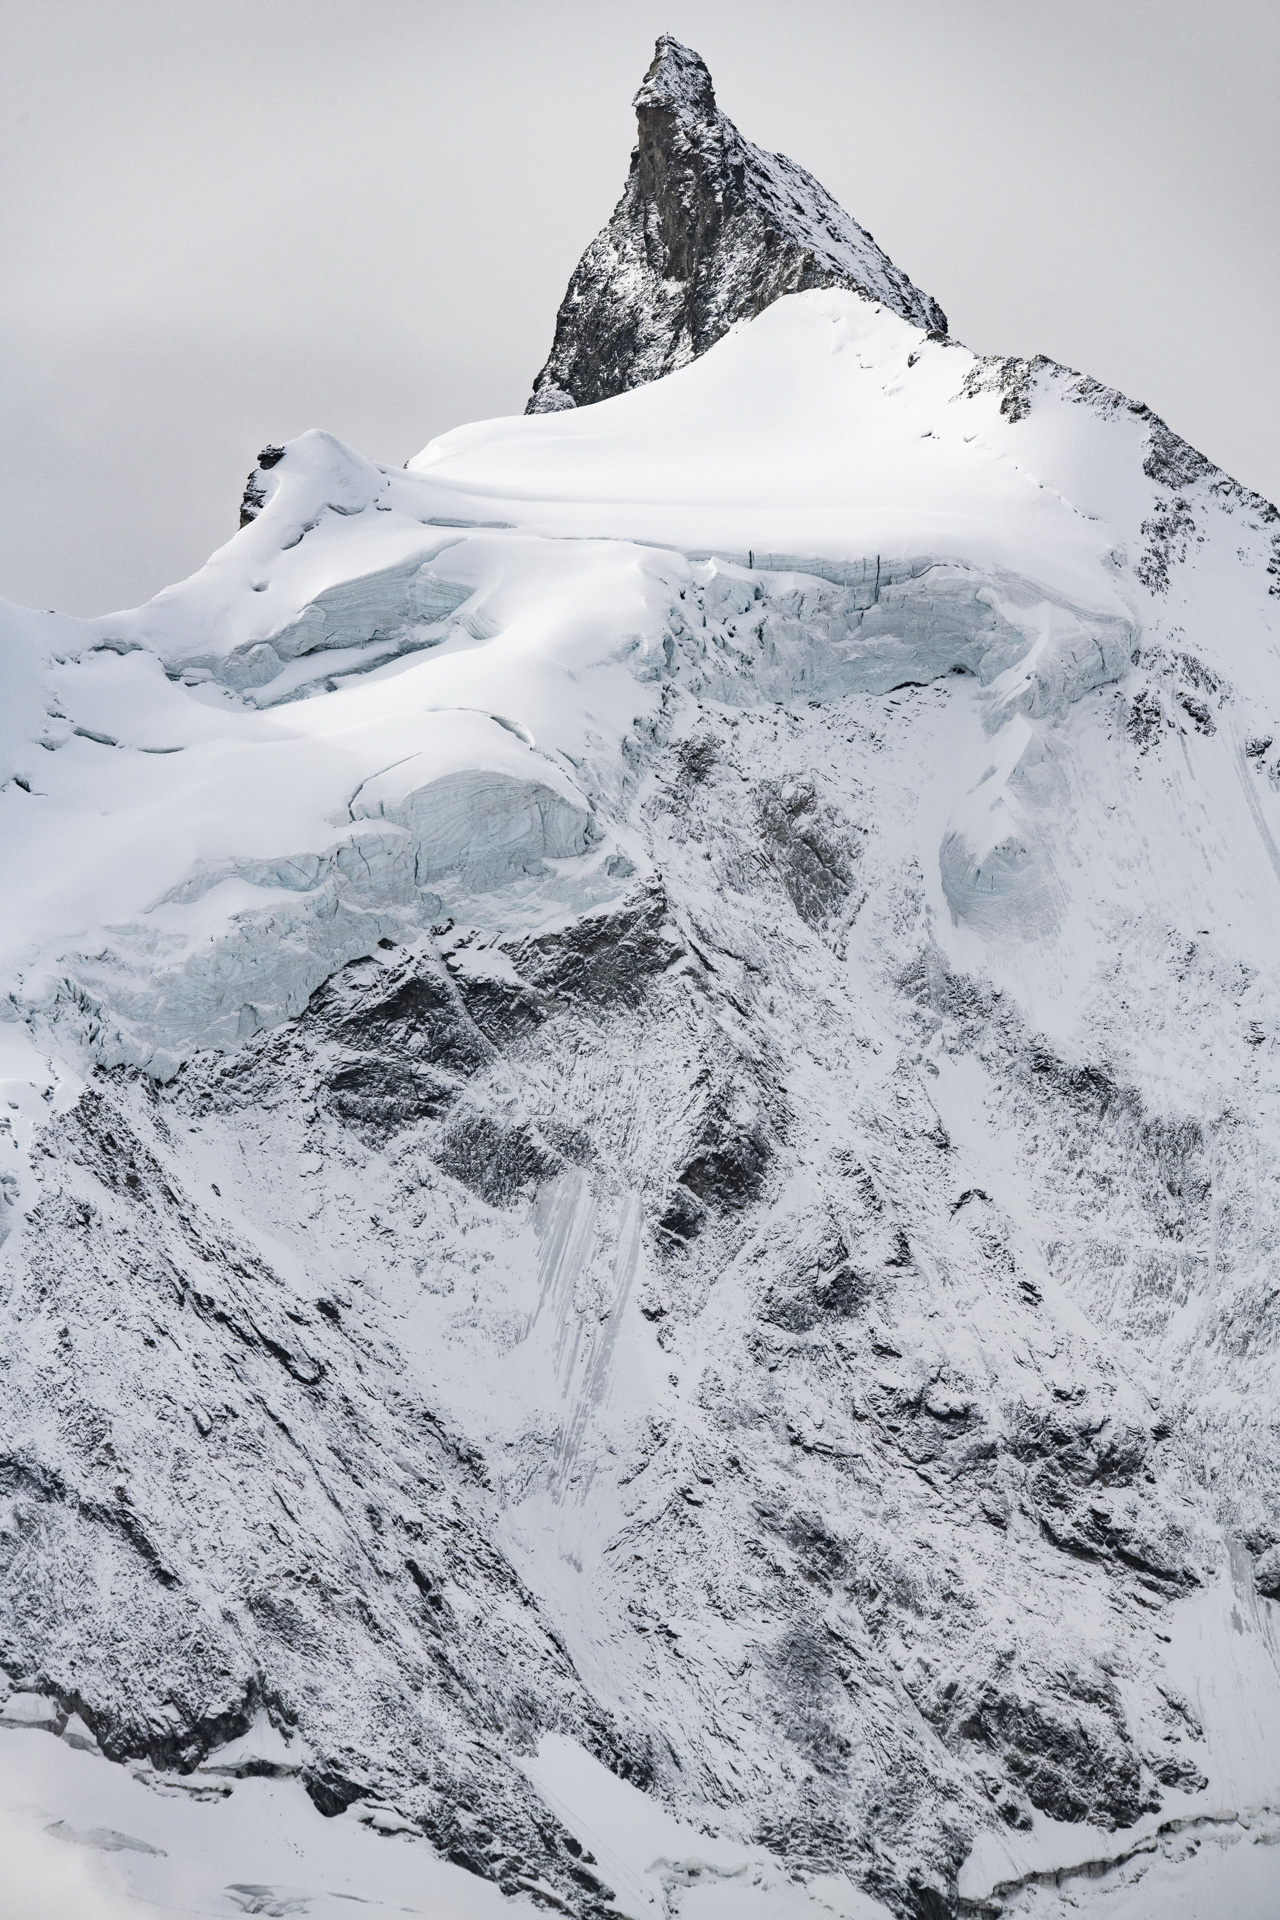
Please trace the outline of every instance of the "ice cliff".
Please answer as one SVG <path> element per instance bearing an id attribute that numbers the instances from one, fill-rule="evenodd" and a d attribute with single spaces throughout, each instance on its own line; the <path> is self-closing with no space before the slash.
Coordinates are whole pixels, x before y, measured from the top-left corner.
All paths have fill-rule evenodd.
<path id="1" fill-rule="evenodd" d="M 268 451 L 251 480 L 244 528 L 196 574 L 141 608 L 87 622 L 9 608 L 3 619 L 0 1250 L 0 1796 L 41 1803 L 45 1825 L 117 1855 L 138 1896 L 228 1911 L 340 1913 L 337 1898 L 412 1905 L 400 1854 L 420 1860 L 438 1909 L 774 1919 L 1096 1911 L 1131 1920 L 1275 1897 L 1280 1805 L 1278 1302 L 1280 1087 L 1280 517 L 1123 396 L 1043 359 L 984 360 L 941 334 L 930 306 L 888 269 L 883 280 L 790 292 L 665 376 L 668 346 L 613 399 L 458 429 L 390 471 L 317 432 Z M 733 143 L 693 57 L 663 41 L 641 107 Z"/>
<path id="2" fill-rule="evenodd" d="M 812 176 L 783 155 L 768 154 L 747 141 L 716 105 L 710 74 L 699 55 L 664 35 L 636 97 L 637 137 L 626 188 L 608 223 L 583 254 L 560 307 L 550 356 L 536 379 L 528 413 L 594 403 L 670 373 L 700 355 L 736 323 L 752 319 L 783 295 L 824 286 L 852 289 L 927 330 L 947 333 L 947 321 L 938 303 L 919 291 Z"/>

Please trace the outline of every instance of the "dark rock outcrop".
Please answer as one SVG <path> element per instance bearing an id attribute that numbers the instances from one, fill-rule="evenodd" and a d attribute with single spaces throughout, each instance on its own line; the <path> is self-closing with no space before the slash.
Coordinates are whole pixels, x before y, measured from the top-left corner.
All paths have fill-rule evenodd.
<path id="1" fill-rule="evenodd" d="M 811 175 L 782 155 L 768 154 L 745 140 L 717 106 L 709 73 L 699 55 L 664 35 L 635 100 L 639 132 L 626 188 L 610 220 L 583 254 L 560 307 L 552 350 L 536 381 L 527 412 L 590 404 L 661 377 L 697 358 L 739 321 L 751 319 L 785 294 L 823 287 L 849 288 L 885 305 L 920 327 L 946 333 L 947 319 L 933 298 L 921 293 Z"/>
<path id="2" fill-rule="evenodd" d="M 284 456 L 285 448 L 269 443 L 259 454 L 258 465 L 248 476 L 241 504 L 239 524 L 241 529 L 250 524 L 262 510 L 266 500 L 266 490 L 262 478 L 263 473 L 278 464 Z"/>

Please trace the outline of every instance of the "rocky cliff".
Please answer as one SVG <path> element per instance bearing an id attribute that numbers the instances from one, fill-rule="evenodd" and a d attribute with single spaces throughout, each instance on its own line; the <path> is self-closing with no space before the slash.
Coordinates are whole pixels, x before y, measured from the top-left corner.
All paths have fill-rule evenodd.
<path id="1" fill-rule="evenodd" d="M 664 35 L 635 99 L 638 135 L 625 191 L 606 227 L 592 241 L 575 270 L 558 314 L 552 350 L 535 383 L 528 412 L 591 404 L 667 374 L 701 355 L 736 322 L 751 319 L 784 294 L 820 287 L 850 288 L 927 330 L 947 332 L 946 318 L 936 301 L 921 293 L 811 175 L 782 155 L 768 154 L 747 141 L 716 105 L 710 74 L 697 54 Z"/>

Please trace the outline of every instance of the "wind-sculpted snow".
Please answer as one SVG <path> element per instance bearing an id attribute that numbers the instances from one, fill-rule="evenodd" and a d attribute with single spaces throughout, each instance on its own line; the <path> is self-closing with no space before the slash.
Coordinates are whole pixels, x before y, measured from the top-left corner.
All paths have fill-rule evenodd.
<path id="1" fill-rule="evenodd" d="M 784 299 L 681 372 L 600 406 L 460 429 L 393 474 L 308 434 L 258 469 L 248 524 L 201 572 L 144 608 L 87 623 L 14 612 L 4 744 L 3 1263 L 0 1662 L 18 1699 L 0 1740 L 85 1740 L 174 1794 L 302 1784 L 324 1815 L 447 1857 L 510 1895 L 580 1914 L 1040 1914 L 1198 1880 L 1209 1843 L 1255 1862 L 1276 1821 L 1277 1337 L 1280 788 L 1272 509 L 1164 447 L 1149 419 L 1037 373 L 1014 409 L 987 365 L 849 292 Z"/>

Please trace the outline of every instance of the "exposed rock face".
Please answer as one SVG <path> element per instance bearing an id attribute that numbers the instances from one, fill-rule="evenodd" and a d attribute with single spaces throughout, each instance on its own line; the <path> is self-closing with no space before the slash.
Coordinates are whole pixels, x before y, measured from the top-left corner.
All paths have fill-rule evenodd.
<path id="1" fill-rule="evenodd" d="M 1006 1206 L 1047 1190 L 1068 1235 L 1062 1159 L 1127 1169 L 1103 1220 L 1093 1185 L 1074 1205 L 1097 1231 L 1139 1243 L 1172 1206 L 1188 1244 L 1206 1235 L 1208 1141 L 1183 1138 L 1127 1088 L 1049 1057 L 976 983 L 950 974 L 909 913 L 883 912 L 914 769 L 947 737 L 946 680 L 911 695 L 732 709 L 681 701 L 646 754 L 650 777 L 636 825 L 664 856 L 662 875 L 565 929 L 487 947 L 461 927 L 354 962 L 317 990 L 303 1015 L 155 1085 L 127 1068 L 100 1074 L 43 1135 L 41 1198 L 16 1233 L 0 1476 L 0 1668 L 38 1682 L 49 1716 L 78 1709 L 107 1754 L 186 1771 L 263 1711 L 306 1743 L 305 1784 L 321 1812 L 384 1803 L 456 1861 L 516 1894 L 536 1877 L 578 1920 L 600 1920 L 610 1896 L 519 1770 L 546 1731 L 566 1732 L 617 1772 L 679 1807 L 691 1789 L 713 1818 L 807 1871 L 849 1871 L 903 1920 L 934 1920 L 976 1830 L 1052 1819 L 1121 1829 L 1163 1803 L 1161 1787 L 1203 1787 L 1204 1742 L 1195 1715 L 1172 1710 L 1151 1624 L 1210 1578 L 1214 1548 L 1184 1455 L 1140 1389 L 1129 1314 L 1071 1332 L 1055 1312 L 1051 1267 Z M 1000 1190 L 979 1188 L 944 1124 L 946 1082 L 921 1078 L 921 1055 L 983 1054 L 993 1124 L 1019 1130 L 1026 1152 Z M 700 675 L 704 642 L 753 610 L 691 586 L 677 626 L 676 679 Z M 881 955 L 875 1001 L 844 957 L 864 915 Z M 875 729 L 885 740 L 876 789 L 849 772 L 849 750 Z M 847 1061 L 873 1048 L 883 1063 L 853 1090 Z M 632 1404 L 624 1381 L 637 1365 L 654 1376 L 647 1403 Z M 1107 1252 L 1084 1251 L 1081 1290 L 1110 1271 Z"/>
<path id="2" fill-rule="evenodd" d="M 594 403 L 670 373 L 710 348 L 734 323 L 754 317 L 783 295 L 823 287 L 848 288 L 884 305 L 921 327 L 946 333 L 946 317 L 935 300 L 919 291 L 813 176 L 782 155 L 769 154 L 749 143 L 716 105 L 710 74 L 699 55 L 664 35 L 635 100 L 639 135 L 625 191 L 608 224 L 586 248 L 558 313 L 554 343 L 526 411 L 538 412 Z"/>

